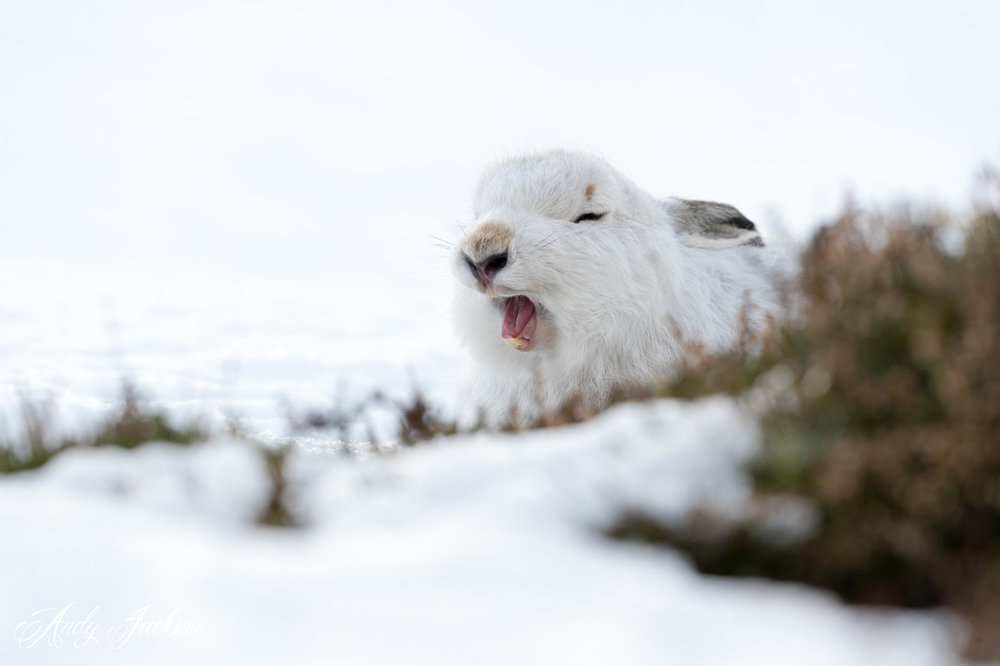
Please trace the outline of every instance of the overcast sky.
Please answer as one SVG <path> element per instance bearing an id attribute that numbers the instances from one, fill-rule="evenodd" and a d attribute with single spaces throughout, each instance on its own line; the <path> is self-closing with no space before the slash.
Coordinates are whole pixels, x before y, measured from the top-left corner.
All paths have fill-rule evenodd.
<path id="1" fill-rule="evenodd" d="M 1000 2 L 977 2 L 662 2 L 404 2 L 340 3 L 285 0 L 269 2 L 0 0 L 0 260 L 77 261 L 226 267 L 325 274 L 343 267 L 401 278 L 414 266 L 444 260 L 429 235 L 448 235 L 469 216 L 469 189 L 480 167 L 513 151 L 560 146 L 588 149 L 604 156 L 650 192 L 727 201 L 765 224 L 777 214 L 800 235 L 834 211 L 848 189 L 863 199 L 883 200 L 905 194 L 957 203 L 967 194 L 976 169 L 987 160 L 1000 163 Z"/>

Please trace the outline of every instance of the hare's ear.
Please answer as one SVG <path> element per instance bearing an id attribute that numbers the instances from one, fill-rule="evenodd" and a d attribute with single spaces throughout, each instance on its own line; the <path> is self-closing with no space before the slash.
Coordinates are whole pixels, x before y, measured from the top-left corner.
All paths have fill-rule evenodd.
<path id="1" fill-rule="evenodd" d="M 743 245 L 756 246 L 763 246 L 764 242 L 754 223 L 749 220 L 733 206 L 721 203 L 669 198 L 660 203 L 672 220 L 681 242 L 688 246 L 709 249 L 725 249 Z"/>

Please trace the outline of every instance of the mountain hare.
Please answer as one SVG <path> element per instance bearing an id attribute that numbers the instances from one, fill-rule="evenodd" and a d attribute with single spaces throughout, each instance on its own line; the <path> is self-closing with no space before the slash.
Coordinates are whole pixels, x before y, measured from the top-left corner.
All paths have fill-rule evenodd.
<path id="1" fill-rule="evenodd" d="M 647 385 L 668 378 L 694 344 L 709 354 L 734 347 L 748 327 L 751 334 L 761 332 L 782 309 L 777 277 L 784 270 L 777 252 L 765 246 L 753 223 L 729 205 L 675 199 L 657 200 L 638 188 L 602 159 L 578 152 L 556 151 L 507 159 L 487 169 L 474 192 L 475 224 L 458 245 L 453 268 L 460 285 L 455 302 L 455 321 L 460 336 L 474 358 L 470 398 L 489 423 L 530 422 L 575 400 L 599 408 L 616 389 Z"/>

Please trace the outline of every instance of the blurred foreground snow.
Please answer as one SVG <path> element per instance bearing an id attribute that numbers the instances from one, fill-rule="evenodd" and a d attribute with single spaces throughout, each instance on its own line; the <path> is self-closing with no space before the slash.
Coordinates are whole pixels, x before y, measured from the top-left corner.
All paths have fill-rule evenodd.
<path id="1" fill-rule="evenodd" d="M 68 452 L 38 471 L 0 478 L 0 566 L 1 662 L 175 664 L 186 658 L 198 663 L 449 664 L 897 664 L 909 666 L 951 663 L 950 620 L 945 614 L 864 611 L 843 606 L 828 595 L 796 586 L 701 577 L 670 551 L 608 541 L 597 532 L 624 506 L 640 506 L 675 516 L 698 503 L 736 509 L 747 499 L 748 485 L 737 467 L 756 447 L 756 429 L 724 398 L 691 404 L 669 401 L 622 405 L 585 424 L 517 435 L 479 435 L 448 439 L 383 455 L 336 456 L 321 446 L 297 446 L 290 467 L 309 526 L 301 530 L 252 527 L 267 486 L 261 459 L 246 443 L 222 439 L 187 448 L 152 443 L 133 452 L 111 449 Z"/>

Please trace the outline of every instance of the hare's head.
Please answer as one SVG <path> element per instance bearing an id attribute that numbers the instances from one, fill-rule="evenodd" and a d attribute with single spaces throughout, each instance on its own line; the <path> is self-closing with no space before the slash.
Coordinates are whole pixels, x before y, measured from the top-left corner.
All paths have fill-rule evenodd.
<path id="1" fill-rule="evenodd" d="M 477 293 L 472 312 L 463 316 L 479 318 L 477 330 L 491 338 L 490 345 L 501 340 L 517 351 L 551 349 L 566 344 L 579 348 L 580 341 L 606 335 L 619 314 L 642 308 L 650 290 L 668 288 L 661 284 L 672 245 L 658 236 L 674 234 L 667 224 L 658 223 L 653 200 L 635 188 L 603 160 L 586 154 L 558 151 L 506 160 L 485 171 L 474 196 L 475 222 L 456 250 L 454 269 L 460 284 Z"/>
<path id="2" fill-rule="evenodd" d="M 525 421 L 560 409 L 576 399 L 591 405 L 603 404 L 616 388 L 647 385 L 670 375 L 694 343 L 709 353 L 730 348 L 749 328 L 760 332 L 780 309 L 769 267 L 776 266 L 753 223 L 730 205 L 680 199 L 654 200 L 600 158 L 580 153 L 557 151 L 505 160 L 485 171 L 474 194 L 475 220 L 455 250 L 453 269 L 460 285 L 455 303 L 456 329 L 474 355 L 470 391 L 489 422 Z"/>

